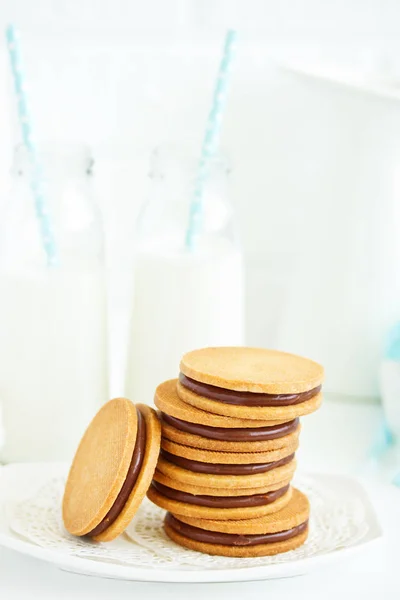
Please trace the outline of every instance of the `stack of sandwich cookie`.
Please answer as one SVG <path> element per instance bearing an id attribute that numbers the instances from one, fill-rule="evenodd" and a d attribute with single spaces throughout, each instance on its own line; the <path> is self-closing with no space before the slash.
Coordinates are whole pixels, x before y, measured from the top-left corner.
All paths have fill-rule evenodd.
<path id="1" fill-rule="evenodd" d="M 156 389 L 155 404 L 159 408 L 162 427 L 161 453 L 148 496 L 154 503 L 169 511 L 165 523 L 165 530 L 170 537 L 182 545 L 205 552 L 230 556 L 260 556 L 289 550 L 303 543 L 307 536 L 308 500 L 290 485 L 296 466 L 295 457 L 300 431 L 299 417 L 315 410 L 321 403 L 322 367 L 312 361 L 285 353 L 251 348 L 208 348 L 188 353 L 183 357 L 179 379 L 165 382 Z"/>
<path id="2" fill-rule="evenodd" d="M 181 402 L 177 394 L 177 380 L 170 380 L 157 387 L 155 399 L 156 406 L 162 409 L 161 415 L 162 431 L 161 452 L 154 478 L 153 484 L 148 493 L 149 498 L 157 504 L 174 513 L 201 518 L 233 519 L 238 518 L 252 518 L 274 512 L 289 502 L 292 492 L 289 485 L 295 469 L 294 454 L 298 446 L 299 424 L 297 419 L 286 427 L 281 424 L 259 428 L 246 428 L 246 420 L 223 417 L 225 428 L 202 425 L 196 422 L 199 418 L 210 424 L 213 420 L 213 416 L 188 406 L 186 418 L 191 418 L 195 422 L 184 421 L 172 415 L 175 428 L 171 424 L 171 415 Z M 200 435 L 186 434 L 185 428 L 194 424 Z M 207 438 L 210 429 L 212 436 L 226 439 Z M 175 431 L 179 439 L 179 443 L 168 437 L 175 437 Z M 253 435 L 259 436 L 256 442 L 251 441 Z M 204 445 L 218 450 L 203 449 Z"/>

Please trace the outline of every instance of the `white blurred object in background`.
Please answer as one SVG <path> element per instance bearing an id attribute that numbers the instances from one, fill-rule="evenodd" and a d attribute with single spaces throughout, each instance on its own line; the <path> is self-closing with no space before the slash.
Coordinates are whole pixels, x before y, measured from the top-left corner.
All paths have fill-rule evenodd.
<path id="1" fill-rule="evenodd" d="M 14 169 L 15 181 L 2 215 L 0 233 L 0 400 L 4 422 L 5 444 L 0 450 L 0 460 L 7 462 L 16 461 L 65 460 L 70 459 L 85 428 L 96 410 L 108 397 L 106 294 L 103 249 L 103 232 L 99 215 L 90 193 L 91 156 L 83 147 L 49 146 L 42 154 L 48 194 L 49 217 L 53 226 L 59 265 L 52 268 L 47 266 L 30 188 L 28 183 L 30 164 L 24 147 L 18 148 Z"/>
<path id="2" fill-rule="evenodd" d="M 293 278 L 287 289 L 287 297 L 278 344 L 282 348 L 317 359 L 326 366 L 326 391 L 352 397 L 375 398 L 379 396 L 379 372 L 384 340 L 388 330 L 400 317 L 400 206 L 399 202 L 400 144 L 399 132 L 400 102 L 381 95 L 316 78 L 309 78 L 309 85 L 317 100 L 334 115 L 336 129 L 335 138 L 320 140 L 326 147 L 331 149 L 332 165 L 325 164 L 325 179 L 312 206 L 305 207 L 304 220 L 311 220 L 311 225 L 298 248 Z M 326 122 L 324 131 L 330 131 Z M 306 152 L 312 151 L 306 143 Z"/>
<path id="3" fill-rule="evenodd" d="M 390 329 L 384 355 L 381 365 L 380 372 L 380 382 L 381 396 L 386 422 L 389 429 L 394 436 L 396 441 L 400 440 L 400 323 L 398 323 Z"/>
<path id="4" fill-rule="evenodd" d="M 152 403 L 156 386 L 163 381 L 178 376 L 181 355 L 194 348 L 219 345 L 240 345 L 244 343 L 243 260 L 236 237 L 233 209 L 226 190 L 228 168 L 224 161 L 214 159 L 205 189 L 203 228 L 198 247 L 193 252 L 184 247 L 196 162 L 184 153 L 170 148 L 153 153 L 151 170 L 152 186 L 149 199 L 143 209 L 138 223 L 133 306 L 126 380 L 126 395 L 134 401 Z"/>

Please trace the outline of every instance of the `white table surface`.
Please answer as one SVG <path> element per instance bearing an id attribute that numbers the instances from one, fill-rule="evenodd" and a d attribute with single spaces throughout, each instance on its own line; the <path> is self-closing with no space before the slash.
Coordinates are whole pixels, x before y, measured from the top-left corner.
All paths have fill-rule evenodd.
<path id="1" fill-rule="evenodd" d="M 295 578 L 269 581 L 227 584 L 163 584 L 139 583 L 99 579 L 66 573 L 44 563 L 0 548 L 0 600 L 22 600 L 34 598 L 49 600 L 69 598 L 76 600 L 102 599 L 111 598 L 121 600 L 136 598 L 141 600 L 189 598 L 195 600 L 206 597 L 231 600 L 256 597 L 280 599 L 318 598 L 326 600 L 339 599 L 387 600 L 400 598 L 400 553 L 399 549 L 400 529 L 400 489 L 393 487 L 376 487 L 371 478 L 366 483 L 371 487 L 373 501 L 386 534 L 381 543 L 366 549 L 363 553 L 342 563 L 337 562 L 331 567 L 325 567 L 313 574 Z M 301 469 L 326 472 L 359 473 L 372 437 L 380 418 L 379 407 L 370 405 L 353 405 L 327 400 L 320 411 L 303 420 L 301 448 L 297 455 Z"/>

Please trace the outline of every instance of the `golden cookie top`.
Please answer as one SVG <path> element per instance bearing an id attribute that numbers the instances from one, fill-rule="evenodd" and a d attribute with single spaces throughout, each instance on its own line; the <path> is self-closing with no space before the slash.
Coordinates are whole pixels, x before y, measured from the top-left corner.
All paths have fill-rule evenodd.
<path id="1" fill-rule="evenodd" d="M 321 385 L 324 377 L 324 371 L 321 365 L 309 359 L 276 350 L 246 347 L 212 347 L 191 351 L 184 355 L 180 364 L 181 371 L 185 376 L 203 383 L 226 389 L 258 393 L 275 394 L 302 393 L 314 389 Z"/>

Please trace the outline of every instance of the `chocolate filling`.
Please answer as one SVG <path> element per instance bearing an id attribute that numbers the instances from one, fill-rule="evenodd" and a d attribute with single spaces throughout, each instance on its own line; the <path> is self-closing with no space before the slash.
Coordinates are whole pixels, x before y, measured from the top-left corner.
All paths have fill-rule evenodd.
<path id="1" fill-rule="evenodd" d="M 262 441 L 276 439 L 288 435 L 296 430 L 299 424 L 299 419 L 297 418 L 286 423 L 272 426 L 255 428 L 225 428 L 215 427 L 194 423 L 190 423 L 161 412 L 163 421 L 168 424 L 181 431 L 211 439 L 217 440 L 237 442 L 253 441 Z"/>
<path id="2" fill-rule="evenodd" d="M 236 508 L 261 506 L 269 504 L 281 497 L 288 491 L 289 485 L 277 490 L 262 494 L 249 495 L 229 497 L 217 497 L 205 495 L 196 495 L 167 487 L 157 482 L 153 481 L 152 486 L 160 493 L 167 498 L 181 502 L 194 505 L 217 508 Z"/>
<path id="3" fill-rule="evenodd" d="M 145 420 L 141 412 L 137 408 L 137 435 L 131 461 L 125 481 L 112 507 L 100 523 L 86 535 L 93 537 L 103 533 L 117 519 L 125 505 L 135 485 L 142 466 L 145 452 L 146 438 L 146 427 Z"/>
<path id="4" fill-rule="evenodd" d="M 295 394 L 270 394 L 246 392 L 231 390 L 195 381 L 181 373 L 179 373 L 179 382 L 186 388 L 195 393 L 209 399 L 232 405 L 237 405 L 258 407 L 273 406 L 286 406 L 298 404 L 306 401 L 317 395 L 321 389 L 321 385 L 311 390 Z"/>
<path id="5" fill-rule="evenodd" d="M 279 532 L 262 534 L 250 534 L 248 535 L 223 533 L 205 530 L 184 523 L 175 518 L 171 513 L 167 513 L 165 519 L 165 523 L 178 533 L 190 539 L 211 544 L 231 546 L 251 546 L 285 541 L 297 536 L 307 530 L 308 525 L 308 521 L 288 530 Z"/>
<path id="6" fill-rule="evenodd" d="M 161 450 L 161 456 L 171 463 L 188 470 L 199 473 L 226 475 L 245 475 L 263 473 L 287 464 L 294 458 L 294 454 L 274 462 L 254 464 L 218 464 L 201 462 L 174 455 L 164 450 Z"/>

